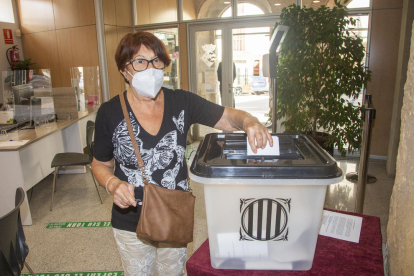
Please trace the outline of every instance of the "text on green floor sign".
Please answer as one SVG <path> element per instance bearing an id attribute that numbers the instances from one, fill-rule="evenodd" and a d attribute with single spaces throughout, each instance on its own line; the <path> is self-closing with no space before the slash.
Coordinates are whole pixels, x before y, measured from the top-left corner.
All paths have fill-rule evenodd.
<path id="1" fill-rule="evenodd" d="M 122 271 L 101 271 L 97 272 L 64 272 L 40 273 L 36 273 L 37 276 L 124 276 L 124 272 Z M 31 274 L 27 273 L 25 273 L 20 275 L 24 276 L 31 276 Z"/>
<path id="2" fill-rule="evenodd" d="M 106 227 L 112 227 L 111 222 L 109 221 L 94 221 L 90 222 L 55 222 L 49 223 L 46 227 L 46 229 L 52 229 L 71 228 L 87 228 Z M 99 275 L 101 276 L 103 276 L 104 275 Z M 97 276 L 99 276 L 98 275 L 94 275 Z"/>

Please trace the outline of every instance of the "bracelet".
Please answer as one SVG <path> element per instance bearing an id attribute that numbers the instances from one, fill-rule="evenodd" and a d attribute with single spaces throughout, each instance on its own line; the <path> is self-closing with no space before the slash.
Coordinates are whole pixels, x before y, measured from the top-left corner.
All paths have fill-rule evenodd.
<path id="1" fill-rule="evenodd" d="M 109 181 L 114 178 L 118 178 L 115 176 L 111 176 L 111 178 L 110 176 L 106 182 L 105 187 L 105 188 L 108 194 L 112 194 L 108 191 L 107 185 L 108 186 Z"/>

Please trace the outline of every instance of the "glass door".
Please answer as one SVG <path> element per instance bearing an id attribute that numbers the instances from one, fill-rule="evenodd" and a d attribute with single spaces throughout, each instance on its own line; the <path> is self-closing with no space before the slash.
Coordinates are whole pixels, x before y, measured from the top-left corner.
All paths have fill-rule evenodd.
<path id="1" fill-rule="evenodd" d="M 220 87 L 220 82 L 217 74 L 218 66 L 222 64 L 223 26 L 216 25 L 208 25 L 196 26 L 192 25 L 190 33 L 190 84 L 190 91 L 196 93 L 200 96 L 210 101 L 218 104 L 222 104 L 219 91 Z M 193 138 L 197 140 L 202 139 L 207 134 L 217 130 L 201 125 L 197 125 L 193 127 Z"/>
<path id="2" fill-rule="evenodd" d="M 263 125 L 267 123 L 269 116 L 269 78 L 263 75 L 263 56 L 269 52 L 270 41 L 270 35 L 273 27 L 268 26 L 264 27 L 242 28 L 233 27 L 231 31 L 232 39 L 232 51 L 233 75 L 231 91 L 233 96 L 234 107 L 245 111 L 258 118 Z"/>
<path id="3" fill-rule="evenodd" d="M 251 22 L 235 23 L 231 22 L 197 25 L 190 25 L 189 29 L 190 47 L 190 90 L 208 100 L 224 106 L 240 109 L 250 113 L 258 118 L 264 125 L 267 121 L 269 114 L 269 79 L 263 76 L 263 65 L 262 58 L 264 54 L 268 53 L 270 37 L 275 21 L 253 21 Z M 196 125 L 193 130 L 193 137 L 197 140 L 201 139 L 208 133 L 219 131 L 200 125 Z"/>

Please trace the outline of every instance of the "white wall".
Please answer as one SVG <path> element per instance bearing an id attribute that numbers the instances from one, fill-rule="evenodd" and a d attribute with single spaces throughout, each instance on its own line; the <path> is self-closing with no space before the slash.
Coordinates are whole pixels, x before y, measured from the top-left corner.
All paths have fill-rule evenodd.
<path id="1" fill-rule="evenodd" d="M 9 70 L 9 64 L 6 57 L 6 53 L 7 49 L 14 45 L 18 45 L 19 50 L 19 54 L 20 60 L 23 60 L 24 58 L 23 54 L 22 47 L 21 37 L 17 37 L 16 34 L 16 29 L 20 29 L 20 24 L 18 16 L 16 1 L 12 0 L 13 7 L 14 13 L 15 23 L 8 23 L 0 22 L 1 41 L 0 42 L 0 72 L 4 71 Z M 13 36 L 13 40 L 14 44 L 5 44 L 4 39 L 3 33 L 3 29 L 12 29 Z M 0 88 L 0 103 L 3 103 L 3 86 L 1 83 Z"/>

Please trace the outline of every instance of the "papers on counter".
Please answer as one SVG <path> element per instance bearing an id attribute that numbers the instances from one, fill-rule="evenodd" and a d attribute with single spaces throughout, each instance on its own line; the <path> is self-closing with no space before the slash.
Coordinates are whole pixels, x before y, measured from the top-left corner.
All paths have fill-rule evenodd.
<path id="1" fill-rule="evenodd" d="M 278 136 L 273 136 L 272 134 L 273 142 L 273 147 L 270 147 L 269 143 L 267 143 L 265 148 L 263 149 L 257 149 L 257 153 L 256 154 L 254 153 L 253 152 L 247 138 L 247 155 L 250 156 L 279 156 L 280 154 L 279 144 L 279 140 Z"/>
<path id="2" fill-rule="evenodd" d="M 14 112 L 12 111 L 0 111 L 0 124 L 6 124 L 12 122 L 13 122 L 13 118 Z"/>
<path id="3" fill-rule="evenodd" d="M 27 143 L 30 140 L 10 140 L 8 141 L 1 141 L 0 144 L 0 148 L 3 147 L 12 147 L 21 146 Z"/>
<path id="4" fill-rule="evenodd" d="M 362 222 L 362 217 L 353 216 L 324 210 L 323 213 L 323 217 L 321 225 L 319 234 L 325 236 L 352 242 L 359 243 L 360 234 L 361 230 Z"/>

